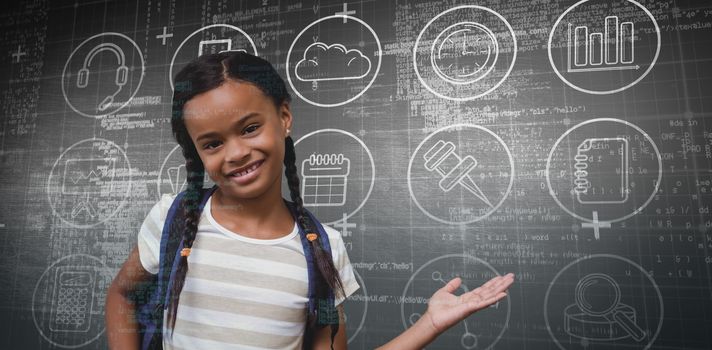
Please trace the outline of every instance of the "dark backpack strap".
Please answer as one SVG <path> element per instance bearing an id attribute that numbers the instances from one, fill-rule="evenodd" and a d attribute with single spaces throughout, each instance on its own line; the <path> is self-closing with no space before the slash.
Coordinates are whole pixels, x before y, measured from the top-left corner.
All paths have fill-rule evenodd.
<path id="1" fill-rule="evenodd" d="M 327 299 L 325 300 L 319 300 L 314 307 L 319 309 L 315 310 L 317 313 L 317 324 L 331 327 L 331 349 L 333 350 L 333 345 L 336 334 L 339 328 L 339 321 L 338 312 L 335 306 L 335 298 L 333 290 L 329 289 Z M 326 251 L 330 259 L 333 259 L 330 243 L 328 235 L 320 222 L 310 211 L 305 208 L 304 211 L 307 213 L 311 226 L 317 230 L 318 237 L 321 241 L 322 248 Z"/>
<path id="2" fill-rule="evenodd" d="M 317 319 L 322 321 L 322 325 L 335 321 L 338 322 L 338 314 L 335 319 L 334 321 L 335 303 L 334 294 L 330 289 L 327 300 L 317 300 L 317 290 L 316 286 L 318 273 L 318 268 L 314 263 L 314 258 L 311 252 L 310 243 L 306 236 L 310 232 L 307 232 L 298 224 L 298 228 L 308 269 L 308 296 L 309 300 L 308 305 L 308 313 Z M 311 212 L 306 209 L 303 210 L 307 213 L 307 224 L 317 231 L 318 237 L 321 241 L 322 247 L 331 257 L 331 249 L 328 236 L 322 225 Z M 298 214 L 295 205 L 291 202 L 285 200 L 294 218 L 297 223 Z"/>
<path id="3" fill-rule="evenodd" d="M 169 209 L 164 223 L 160 242 L 159 259 L 159 269 L 155 283 L 155 288 L 149 302 L 149 309 L 151 320 L 146 326 L 145 334 L 143 336 L 141 348 L 145 350 L 150 349 L 161 348 L 162 342 L 163 304 L 164 287 L 168 278 L 167 269 L 169 257 L 173 255 L 175 250 L 174 247 L 178 244 L 178 240 L 171 236 L 171 229 L 175 227 L 175 216 L 179 211 L 181 202 L 186 192 L 184 191 L 177 194 Z"/>
<path id="4" fill-rule="evenodd" d="M 327 252 L 329 256 L 333 259 L 332 252 L 328 235 L 322 225 L 319 221 L 310 211 L 305 208 L 304 210 L 307 214 L 313 228 L 317 229 L 318 237 L 321 241 L 322 248 Z M 333 291 L 329 290 L 329 298 L 332 304 L 334 303 L 334 296 Z"/>

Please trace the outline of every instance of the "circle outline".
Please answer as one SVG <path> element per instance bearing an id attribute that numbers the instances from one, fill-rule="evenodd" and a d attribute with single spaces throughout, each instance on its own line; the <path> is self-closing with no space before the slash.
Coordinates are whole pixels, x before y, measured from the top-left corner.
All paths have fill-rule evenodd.
<path id="1" fill-rule="evenodd" d="M 40 334 L 46 341 L 55 346 L 63 348 L 72 349 L 83 347 L 95 341 L 105 332 L 106 328 L 105 325 L 102 329 L 96 336 L 83 343 L 75 345 L 67 345 L 58 343 L 52 340 L 46 335 L 38 324 L 35 315 L 35 300 L 37 291 L 41 282 L 47 273 L 56 265 L 64 260 L 68 260 L 71 258 L 79 257 L 88 258 L 96 261 L 100 263 L 100 267 L 108 272 L 108 267 L 97 257 L 86 254 L 78 253 L 80 254 L 73 254 L 65 256 L 51 263 L 40 276 L 35 286 L 32 296 L 31 308 L 33 323 Z"/>
<path id="2" fill-rule="evenodd" d="M 431 259 L 418 268 L 410 277 L 404 288 L 401 296 L 402 300 L 405 300 L 406 294 L 409 287 L 413 281 L 415 276 L 419 273 L 426 267 L 435 262 L 443 259 L 456 258 L 471 259 L 480 263 L 486 267 L 497 276 L 502 276 L 491 264 L 481 259 L 468 254 L 447 254 Z M 484 349 L 488 350 L 498 343 L 507 329 L 511 314 L 511 303 L 507 297 L 507 315 L 504 323 L 505 325 L 500 332 L 491 345 Z M 405 302 L 400 302 L 401 319 L 404 329 L 408 329 L 409 327 L 406 322 L 405 317 Z M 464 323 L 467 320 L 463 320 Z"/>
<path id="3" fill-rule="evenodd" d="M 65 149 L 55 161 L 50 171 L 47 182 L 47 198 L 52 209 L 52 213 L 66 224 L 78 228 L 90 228 L 102 224 L 113 217 L 121 210 L 130 194 L 132 185 L 132 178 L 131 174 L 132 170 L 130 161 L 124 150 L 115 143 L 107 139 L 95 137 L 78 141 Z M 126 192 L 120 204 L 116 207 L 112 213 L 105 218 L 93 224 L 87 225 L 81 225 L 67 221 L 63 216 L 58 214 L 51 199 L 50 194 L 51 183 L 52 175 L 60 160 L 71 149 L 81 143 L 92 141 L 102 141 L 114 146 L 123 156 L 129 169 L 128 176 L 128 184 Z"/>
<path id="4" fill-rule="evenodd" d="M 340 129 L 329 128 L 325 129 L 321 129 L 313 131 L 301 137 L 297 141 L 293 142 L 295 147 L 303 140 L 311 136 L 324 132 L 334 132 L 346 135 L 356 140 L 362 147 L 366 151 L 369 158 L 372 169 L 372 173 L 370 185 L 369 189 L 366 195 L 358 207 L 355 209 L 344 218 L 342 217 L 335 221 L 325 222 L 326 225 L 332 225 L 349 218 L 356 214 L 365 204 L 368 200 L 373 189 L 375 182 L 375 176 L 376 172 L 375 163 L 372 155 L 369 149 L 364 142 L 353 134 L 347 131 Z"/>
<path id="5" fill-rule="evenodd" d="M 363 289 L 364 299 L 364 311 L 359 324 L 356 331 L 347 339 L 347 344 L 350 344 L 356 337 L 362 329 L 366 319 L 368 308 L 369 299 L 365 283 L 362 277 L 356 270 L 357 269 L 352 269 L 356 278 L 356 280 L 361 282 L 359 286 Z M 348 300 L 348 298 L 345 300 L 344 301 Z"/>
<path id="6" fill-rule="evenodd" d="M 477 82 L 489 74 L 494 68 L 499 56 L 499 44 L 494 34 L 488 27 L 476 22 L 459 22 L 448 27 L 438 34 L 434 40 L 433 44 L 431 47 L 431 64 L 434 68 L 435 73 L 442 79 L 449 83 L 459 85 L 464 85 Z M 471 25 L 476 27 L 487 34 L 489 39 L 491 39 L 495 49 L 494 59 L 492 64 L 486 71 L 486 72 L 479 77 L 469 82 L 467 81 L 457 81 L 456 79 L 449 77 L 442 72 L 434 57 L 435 47 L 440 37 L 447 31 L 456 26 L 463 25 Z M 479 73 L 479 70 L 474 73 L 471 74 Z M 489 57 L 488 55 L 487 62 L 489 62 Z M 442 47 L 442 43 L 440 46 L 440 51 Z M 449 37 L 454 33 L 450 33 Z"/>
<path id="7" fill-rule="evenodd" d="M 581 311 L 590 315 L 599 316 L 605 315 L 611 313 L 620 303 L 621 291 L 615 280 L 606 274 L 598 273 L 593 273 L 585 276 L 577 283 L 575 290 L 575 297 L 576 303 Z M 594 310 L 585 299 L 583 296 L 584 290 L 583 280 L 590 280 L 594 278 L 601 278 L 605 280 L 615 289 L 614 297 L 614 301 L 603 311 Z"/>
<path id="8" fill-rule="evenodd" d="M 121 33 L 115 32 L 104 32 L 91 36 L 83 41 L 74 49 L 65 63 L 62 74 L 61 84 L 62 92 L 66 102 L 70 107 L 73 110 L 83 116 L 97 119 L 119 111 L 128 105 L 135 96 L 140 88 L 145 74 L 145 62 L 143 57 L 143 53 L 140 48 L 133 39 Z M 110 112 L 101 114 L 88 114 L 80 111 L 74 107 L 67 95 L 65 85 L 65 75 L 70 62 L 74 54 L 85 44 L 91 40 L 104 35 L 113 35 L 118 36 L 129 41 L 139 53 L 138 56 L 141 61 L 141 73 L 139 81 L 130 97 L 121 106 Z"/>
<path id="9" fill-rule="evenodd" d="M 576 7 L 584 3 L 592 0 L 581 0 L 564 11 L 556 21 L 550 32 L 547 48 L 549 61 L 556 75 L 565 83 L 571 87 L 581 92 L 597 95 L 603 95 L 612 94 L 623 91 L 631 87 L 647 76 L 657 62 L 661 47 L 661 38 L 660 29 L 655 18 L 650 11 L 639 3 L 633 0 L 622 0 L 629 2 L 643 10 L 652 21 L 656 29 L 657 39 L 657 47 L 655 55 L 648 68 L 641 76 L 629 84 L 614 90 L 599 91 L 586 89 L 573 84 L 563 77 L 554 63 L 551 48 L 554 32 L 563 18 Z"/>
<path id="10" fill-rule="evenodd" d="M 657 338 L 661 330 L 664 319 L 664 302 L 659 287 L 652 277 L 639 265 L 631 260 L 621 256 L 610 254 L 593 254 L 579 258 L 571 262 L 561 269 L 554 277 L 550 283 L 545 294 L 544 302 L 543 306 L 546 329 L 558 347 L 562 350 L 567 350 L 558 340 L 553 333 L 549 322 L 548 309 L 548 301 L 551 290 L 554 284 L 563 272 L 572 266 L 583 261 L 598 258 L 608 258 L 620 260 L 631 265 L 639 270 L 651 283 L 657 293 L 660 309 L 660 316 L 658 322 L 658 328 L 648 344 L 643 348 L 646 350 L 650 348 Z"/>
<path id="11" fill-rule="evenodd" d="M 646 132 L 636 125 L 627 121 L 615 118 L 595 118 L 580 123 L 572 127 L 559 137 L 552 147 L 547 158 L 547 162 L 545 170 L 545 175 L 550 195 L 559 206 L 567 213 L 573 217 L 586 222 L 592 223 L 593 219 L 586 218 L 575 213 L 564 206 L 555 195 L 550 180 L 550 173 L 551 159 L 555 150 L 563 139 L 570 133 L 576 129 L 587 124 L 598 122 L 614 122 L 623 124 L 634 129 L 644 136 L 649 141 L 653 148 L 657 157 L 658 163 L 658 177 L 655 188 L 646 202 L 626 216 L 610 220 L 598 220 L 605 222 L 612 223 L 625 220 L 639 213 L 652 201 L 659 189 L 660 184 L 662 180 L 662 161 L 660 153 L 654 141 Z"/>
<path id="12" fill-rule="evenodd" d="M 413 50 L 413 64 L 415 72 L 419 80 L 424 87 L 436 96 L 450 100 L 457 101 L 467 101 L 476 99 L 490 93 L 499 87 L 508 77 L 511 72 L 516 61 L 517 53 L 517 39 L 513 29 L 507 20 L 499 13 L 489 8 L 476 5 L 462 5 L 443 11 L 428 21 L 419 34 L 415 42 Z M 513 54 L 511 62 L 507 71 L 502 77 L 499 82 L 489 89 L 482 93 L 467 97 L 461 98 L 453 97 L 444 95 L 437 92 L 426 83 L 420 74 L 417 63 L 417 51 L 422 36 L 425 31 L 435 20 L 449 12 L 459 10 L 464 8 L 472 8 L 485 11 L 495 15 L 506 25 L 512 37 L 513 47 Z"/>
<path id="13" fill-rule="evenodd" d="M 168 161 L 173 155 L 173 153 L 181 149 L 181 148 L 180 144 L 176 144 L 178 145 L 175 145 L 164 159 L 161 165 L 156 183 L 157 189 L 157 193 L 159 198 L 159 200 L 162 195 L 163 194 L 161 190 L 161 188 L 163 184 L 163 179 L 162 179 L 165 167 L 168 165 Z M 173 194 L 178 194 L 176 193 L 170 193 Z M 181 188 L 182 190 L 182 185 Z"/>
<path id="14" fill-rule="evenodd" d="M 413 152 L 410 158 L 406 177 L 410 195 L 418 208 L 429 217 L 439 222 L 451 225 L 457 225 L 468 224 L 482 220 L 486 218 L 493 213 L 498 210 L 511 193 L 514 181 L 515 171 L 514 160 L 510 151 L 507 145 L 497 134 L 485 127 L 479 125 L 464 123 L 460 123 L 439 128 L 427 136 L 419 144 Z M 437 134 L 452 128 L 474 128 L 488 133 L 494 137 L 504 148 L 509 159 L 510 169 L 510 178 L 508 187 L 505 193 L 496 205 L 485 214 L 472 220 L 460 222 L 453 222 L 445 220 L 435 216 L 424 209 L 415 197 L 412 189 L 411 172 L 415 156 L 423 145 L 431 138 Z"/>
<path id="15" fill-rule="evenodd" d="M 375 31 L 364 21 L 358 18 L 347 15 L 331 15 L 317 20 L 311 23 L 301 30 L 292 42 L 287 54 L 285 69 L 287 74 L 287 79 L 294 92 L 303 100 L 308 103 L 318 107 L 335 107 L 347 104 L 361 97 L 372 85 L 375 81 L 380 71 L 382 60 L 382 48 L 380 40 Z M 376 67 L 376 70 L 367 86 L 360 92 L 348 100 L 332 104 L 320 103 L 312 101 L 301 94 L 292 81 L 290 71 L 290 58 L 295 44 L 306 31 L 313 26 L 323 21 L 329 20 L 334 18 L 345 19 L 343 20 L 350 19 L 356 21 L 369 30 L 376 40 L 376 43 L 378 47 L 378 63 Z"/>
<path id="16" fill-rule="evenodd" d="M 238 27 L 228 24 L 222 23 L 214 24 L 199 28 L 186 37 L 177 48 L 173 55 L 169 68 L 169 81 L 172 91 L 175 90 L 173 78 L 173 67 L 177 56 L 180 50 L 185 43 L 191 38 L 195 35 L 204 30 L 216 27 L 224 27 L 238 31 L 240 33 L 247 38 L 251 45 L 255 56 L 259 55 L 258 54 L 255 44 L 251 37 L 244 31 Z"/>

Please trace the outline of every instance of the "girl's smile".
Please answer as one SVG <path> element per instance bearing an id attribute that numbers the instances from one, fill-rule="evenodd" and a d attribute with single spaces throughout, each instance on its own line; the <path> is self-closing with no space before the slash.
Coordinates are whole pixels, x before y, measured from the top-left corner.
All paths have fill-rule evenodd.
<path id="1" fill-rule="evenodd" d="M 244 167 L 239 168 L 228 173 L 228 177 L 233 181 L 240 185 L 244 185 L 254 180 L 259 174 L 261 168 L 259 167 L 263 164 L 264 160 L 259 160 L 251 163 Z"/>
<path id="2" fill-rule="evenodd" d="M 284 157 L 284 141 L 291 123 L 291 114 L 286 104 L 279 107 L 254 84 L 232 80 L 227 80 L 215 89 L 194 96 L 184 107 L 185 123 L 199 156 L 212 180 L 225 192 L 223 198 L 237 200 L 279 200 L 281 196 L 282 165 Z"/>

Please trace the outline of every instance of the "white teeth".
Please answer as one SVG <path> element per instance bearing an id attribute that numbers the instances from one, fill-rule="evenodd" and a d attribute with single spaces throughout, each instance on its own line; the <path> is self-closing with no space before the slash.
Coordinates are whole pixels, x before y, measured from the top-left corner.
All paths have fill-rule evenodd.
<path id="1" fill-rule="evenodd" d="M 259 165 L 259 163 L 254 164 L 254 165 L 242 172 L 235 173 L 233 176 L 236 177 L 240 177 L 248 174 L 255 170 Z"/>

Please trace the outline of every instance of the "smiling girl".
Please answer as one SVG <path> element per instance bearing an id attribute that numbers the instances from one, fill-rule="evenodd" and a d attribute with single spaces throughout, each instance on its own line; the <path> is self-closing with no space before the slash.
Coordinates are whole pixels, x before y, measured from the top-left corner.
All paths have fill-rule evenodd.
<path id="1" fill-rule="evenodd" d="M 187 230 L 182 233 L 183 249 L 170 291 L 171 299 L 165 313 L 163 348 L 171 349 L 347 349 L 342 302 L 359 288 L 339 232 L 325 225 L 330 253 L 321 239 L 310 238 L 308 246 L 303 246 L 298 232 L 311 229 L 300 195 L 293 140 L 289 135 L 293 120 L 290 108 L 290 96 L 283 81 L 268 61 L 242 52 L 224 52 L 197 57 L 176 75 L 172 123 L 173 134 L 182 149 L 188 174 L 184 211 Z M 151 280 L 159 269 L 161 232 L 168 210 L 177 195 L 163 195 L 150 211 L 139 231 L 138 242 L 109 288 L 106 303 L 106 321 L 109 344 L 112 349 L 139 349 L 140 337 L 134 316 L 136 305 L 130 296 L 141 284 Z M 505 290 L 513 283 L 513 276 L 509 274 L 494 278 L 473 291 L 457 296 L 453 294 L 462 281 L 457 277 L 434 293 L 424 314 L 413 326 L 386 344 L 380 349 L 420 349 L 450 327 L 476 311 L 494 304 L 506 296 Z M 328 328 L 311 319 L 306 311 L 308 278 L 306 257 L 311 257 L 319 275 L 317 290 L 333 292 L 339 322 Z M 202 211 L 198 209 L 199 194 L 206 171 L 215 185 Z M 282 198 L 282 166 L 290 191 L 291 203 Z"/>

